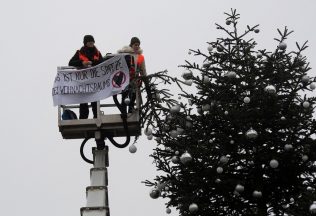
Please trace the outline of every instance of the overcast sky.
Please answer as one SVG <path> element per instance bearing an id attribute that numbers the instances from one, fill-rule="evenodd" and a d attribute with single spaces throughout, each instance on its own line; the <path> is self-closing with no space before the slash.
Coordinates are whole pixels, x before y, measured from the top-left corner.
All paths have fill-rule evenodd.
<path id="1" fill-rule="evenodd" d="M 90 185 L 89 172 L 91 165 L 84 162 L 79 155 L 80 140 L 63 140 L 58 130 L 57 121 L 57 108 L 52 105 L 51 90 L 57 66 L 66 65 L 77 49 L 81 47 L 84 34 L 92 34 L 101 53 L 114 53 L 123 46 L 128 44 L 131 37 L 136 36 L 140 38 L 146 61 L 147 71 L 151 73 L 166 69 L 174 76 L 178 76 L 183 72 L 177 66 L 184 63 L 184 59 L 193 59 L 187 54 L 190 48 L 206 51 L 208 41 L 213 41 L 222 34 L 215 27 L 215 23 L 223 24 L 226 17 L 223 13 L 235 8 L 241 15 L 241 26 L 260 24 L 260 33 L 255 36 L 260 48 L 274 49 L 278 44 L 272 39 L 278 36 L 276 29 L 286 26 L 295 33 L 287 40 L 288 48 L 293 48 L 296 41 L 302 43 L 309 39 L 309 49 L 305 52 L 312 67 L 316 67 L 316 32 L 315 28 L 316 6 L 315 0 L 220 0 L 162 0 L 158 1 L 144 0 L 123 1 L 93 0 L 12 0 L 8 1 L 2 0 L 0 10 L 1 36 L 0 34 L 1 93 L 0 122 L 1 134 L 0 173 L 1 177 L 0 214 L 13 216 L 28 215 L 33 216 L 80 215 L 79 209 L 85 206 L 85 188 Z M 112 216 L 135 215 L 144 215 L 158 216 L 165 215 L 164 199 L 152 200 L 149 196 L 149 189 L 140 182 L 146 179 L 153 179 L 156 174 L 156 169 L 149 156 L 156 143 L 143 137 L 137 143 L 138 151 L 134 154 L 129 153 L 128 149 L 118 149 L 110 144 L 109 191 L 109 208 Z M 316 75 L 314 68 L 309 75 Z M 178 215 L 173 208 L 171 215 Z"/>

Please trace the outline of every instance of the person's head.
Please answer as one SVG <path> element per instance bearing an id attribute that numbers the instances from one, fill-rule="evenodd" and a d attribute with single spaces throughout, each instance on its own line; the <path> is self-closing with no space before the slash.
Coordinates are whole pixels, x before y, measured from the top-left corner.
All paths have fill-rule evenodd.
<path id="1" fill-rule="evenodd" d="M 83 40 L 84 46 L 90 47 L 94 47 L 94 45 L 95 41 L 93 36 L 91 35 L 85 35 Z"/>
<path id="2" fill-rule="evenodd" d="M 130 46 L 134 51 L 138 51 L 140 47 L 140 42 L 139 38 L 135 37 L 132 37 L 130 42 Z"/>

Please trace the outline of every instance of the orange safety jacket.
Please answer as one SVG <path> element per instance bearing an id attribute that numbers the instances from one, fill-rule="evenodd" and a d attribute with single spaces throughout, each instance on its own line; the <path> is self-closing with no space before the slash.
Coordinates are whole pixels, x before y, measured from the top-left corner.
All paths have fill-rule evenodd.
<path id="1" fill-rule="evenodd" d="M 144 61 L 144 56 L 140 54 L 139 53 L 136 64 L 138 69 L 139 68 L 140 68 Z M 132 65 L 130 72 L 130 78 L 131 80 L 135 78 L 135 72 L 136 74 L 135 67 L 133 67 L 134 63 L 132 59 L 131 65 Z"/>
<path id="2" fill-rule="evenodd" d="M 79 59 L 82 61 L 90 61 L 87 56 L 86 56 L 79 51 Z M 93 56 L 93 60 L 96 61 L 98 61 L 100 58 L 100 52 L 97 50 L 96 54 Z"/>

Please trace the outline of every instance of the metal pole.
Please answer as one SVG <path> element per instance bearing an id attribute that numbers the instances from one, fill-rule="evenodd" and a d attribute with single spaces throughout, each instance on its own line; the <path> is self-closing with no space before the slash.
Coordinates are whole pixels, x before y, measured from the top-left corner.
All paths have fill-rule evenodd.
<path id="1" fill-rule="evenodd" d="M 107 188 L 108 182 L 107 167 L 109 166 L 108 153 L 108 146 L 105 146 L 105 148 L 101 150 L 96 149 L 98 148 L 93 148 L 92 153 L 93 151 L 94 163 L 94 167 L 90 169 L 90 186 L 86 188 L 87 203 L 85 207 L 81 208 L 81 216 L 110 216 L 110 213 L 108 203 L 108 192 Z"/>

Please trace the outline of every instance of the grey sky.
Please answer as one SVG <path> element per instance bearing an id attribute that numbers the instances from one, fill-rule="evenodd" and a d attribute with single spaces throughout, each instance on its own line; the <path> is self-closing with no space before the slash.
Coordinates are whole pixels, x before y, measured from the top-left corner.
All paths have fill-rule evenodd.
<path id="1" fill-rule="evenodd" d="M 13 216 L 24 215 L 40 216 L 79 215 L 79 208 L 85 206 L 85 187 L 89 185 L 89 170 L 91 166 L 82 161 L 79 154 L 80 140 L 72 141 L 62 139 L 57 126 L 57 108 L 52 106 L 51 89 L 58 65 L 66 65 L 76 50 L 82 46 L 82 39 L 85 34 L 94 34 L 97 46 L 104 55 L 108 52 L 114 53 L 123 46 L 128 44 L 131 36 L 138 36 L 142 42 L 148 73 L 152 73 L 166 69 L 174 76 L 178 76 L 183 72 L 177 66 L 184 63 L 184 59 L 193 59 L 188 53 L 188 48 L 206 50 L 206 42 L 215 40 L 222 34 L 215 29 L 215 22 L 224 25 L 224 13 L 235 7 L 241 15 L 241 26 L 260 24 L 261 34 L 254 35 L 261 48 L 274 49 L 278 44 L 272 39 L 278 36 L 276 29 L 286 26 L 294 32 L 287 42 L 289 48 L 293 48 L 296 41 L 302 43 L 309 39 L 309 49 L 305 52 L 312 67 L 316 67 L 316 32 L 315 27 L 316 13 L 316 4 L 314 0 L 267 0 L 263 1 L 255 0 L 168 0 L 152 1 L 148 0 L 120 1 L 96 0 L 85 1 L 81 0 L 31 0 L 25 1 L 19 0 L 3 1 L 0 8 L 1 32 L 0 38 L 1 92 L 1 154 L 0 161 L 1 179 L 0 214 Z M 164 199 L 152 200 L 149 196 L 149 189 L 139 182 L 153 178 L 156 174 L 155 168 L 148 156 L 155 145 L 154 141 L 148 141 L 143 136 L 137 144 L 138 150 L 135 154 L 130 154 L 127 149 L 117 149 L 110 144 L 109 191 L 109 203 L 112 216 L 125 215 L 146 215 L 159 216 L 165 214 Z M 314 68 L 310 75 L 316 75 Z M 173 209 L 172 216 L 177 212 Z"/>

